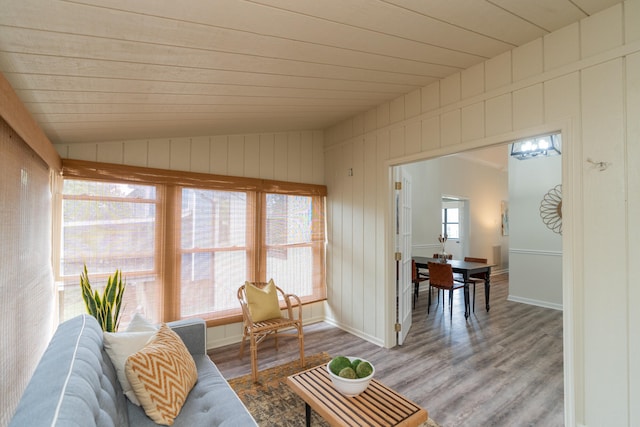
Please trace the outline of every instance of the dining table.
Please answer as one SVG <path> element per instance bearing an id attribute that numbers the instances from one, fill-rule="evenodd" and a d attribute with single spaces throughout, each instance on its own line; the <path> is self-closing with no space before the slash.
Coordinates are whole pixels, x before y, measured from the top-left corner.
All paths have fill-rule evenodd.
<path id="1" fill-rule="evenodd" d="M 465 284 L 467 284 L 471 275 L 481 274 L 484 276 L 485 294 L 485 305 L 487 313 L 490 309 L 490 284 L 491 264 L 480 263 L 454 259 L 447 259 L 446 262 L 452 266 L 453 273 L 461 274 Z M 416 256 L 411 257 L 415 262 L 417 268 L 428 269 L 428 262 L 442 262 L 442 259 L 428 257 Z M 465 318 L 468 318 L 470 314 L 466 308 L 465 311 Z M 474 291 L 474 301 L 475 299 L 475 289 Z"/>

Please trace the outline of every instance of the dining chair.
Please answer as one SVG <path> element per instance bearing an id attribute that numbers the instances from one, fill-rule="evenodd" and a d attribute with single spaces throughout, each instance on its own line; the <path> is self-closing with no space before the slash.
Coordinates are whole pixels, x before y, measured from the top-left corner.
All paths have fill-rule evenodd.
<path id="1" fill-rule="evenodd" d="M 432 254 L 432 258 L 440 260 L 441 258 L 441 254 L 437 253 Z M 437 289 L 437 301 L 439 305 L 440 299 L 440 289 Z M 446 257 L 444 257 L 448 260 L 452 260 L 453 255 L 451 254 L 446 254 Z M 444 306 L 444 291 L 443 293 L 443 308 Z M 429 277 L 427 272 L 426 277 Z M 430 287 L 430 291 L 431 293 L 431 289 Z"/>
<path id="2" fill-rule="evenodd" d="M 453 291 L 457 289 L 465 288 L 468 286 L 466 283 L 454 281 L 453 272 L 451 264 L 435 262 L 429 262 L 428 265 L 430 280 L 429 278 L 430 287 L 434 287 L 443 290 L 443 301 L 444 299 L 444 291 L 449 290 L 450 317 L 452 320 L 453 302 Z M 465 296 L 464 300 L 465 306 L 465 314 L 467 314 L 469 306 L 468 295 L 468 291 L 465 291 Z M 431 293 L 429 293 L 428 310 L 428 315 L 431 301 Z"/>
<path id="3" fill-rule="evenodd" d="M 472 311 L 475 312 L 475 304 L 476 284 L 480 283 L 481 284 L 485 283 L 485 273 L 477 273 L 469 276 L 466 283 L 473 284 L 473 294 L 472 307 Z M 466 262 L 473 262 L 487 264 L 487 258 L 465 257 L 464 260 Z"/>
<path id="4" fill-rule="evenodd" d="M 419 290 L 419 284 L 424 281 L 428 281 L 429 277 L 420 272 L 416 264 L 415 260 L 412 260 L 412 282 L 414 285 L 413 308 L 415 309 L 416 302 L 418 298 Z"/>
<path id="5" fill-rule="evenodd" d="M 250 343 L 252 376 L 254 382 L 258 382 L 258 370 L 257 347 L 262 341 L 270 335 L 274 336 L 276 350 L 278 346 L 278 336 L 284 336 L 298 338 L 300 357 L 300 366 L 304 368 L 304 340 L 302 318 L 302 306 L 300 298 L 293 294 L 287 294 L 271 280 L 267 282 L 247 282 L 238 289 L 237 296 L 242 309 L 243 321 L 243 335 L 240 348 L 239 356 L 242 357 L 246 338 L 249 337 Z M 281 311 L 281 303 L 284 303 L 284 315 Z M 278 333 L 283 329 L 290 329 L 285 333 Z"/>

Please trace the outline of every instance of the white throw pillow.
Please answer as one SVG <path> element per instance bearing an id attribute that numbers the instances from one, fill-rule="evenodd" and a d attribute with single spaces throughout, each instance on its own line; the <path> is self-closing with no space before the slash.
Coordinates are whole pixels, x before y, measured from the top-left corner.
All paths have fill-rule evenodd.
<path id="1" fill-rule="evenodd" d="M 132 332 L 153 331 L 157 331 L 159 327 L 158 325 L 152 323 L 147 319 L 140 314 L 136 312 L 133 316 L 131 320 L 126 329 L 126 332 Z"/>
<path id="2" fill-rule="evenodd" d="M 140 406 L 140 403 L 135 394 L 126 376 L 125 369 L 125 364 L 128 357 L 133 354 L 141 350 L 154 335 L 157 331 L 158 327 L 136 313 L 132 319 L 125 332 L 116 332 L 114 333 L 104 332 L 103 343 L 106 351 L 116 371 L 117 377 L 125 395 L 135 405 Z"/>

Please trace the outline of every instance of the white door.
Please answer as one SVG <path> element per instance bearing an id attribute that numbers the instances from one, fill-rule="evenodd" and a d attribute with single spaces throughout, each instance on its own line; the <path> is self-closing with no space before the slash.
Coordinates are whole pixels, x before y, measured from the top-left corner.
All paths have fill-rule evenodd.
<path id="1" fill-rule="evenodd" d="M 394 175 L 396 179 L 395 202 L 396 244 L 397 261 L 396 288 L 397 316 L 396 321 L 397 345 L 402 345 L 412 325 L 412 300 L 413 296 L 411 250 L 412 245 L 411 234 L 411 177 L 399 167 L 396 166 Z"/>

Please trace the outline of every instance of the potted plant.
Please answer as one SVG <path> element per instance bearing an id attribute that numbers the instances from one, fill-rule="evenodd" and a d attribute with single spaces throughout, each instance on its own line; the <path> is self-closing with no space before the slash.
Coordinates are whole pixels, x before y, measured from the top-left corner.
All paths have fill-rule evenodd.
<path id="1" fill-rule="evenodd" d="M 123 281 L 121 271 L 117 269 L 113 276 L 109 275 L 102 297 L 98 291 L 92 289 L 88 276 L 86 263 L 80 277 L 80 283 L 82 292 L 82 296 L 88 313 L 96 318 L 105 332 L 116 332 L 119 325 L 119 320 L 122 298 L 126 285 L 126 281 Z"/>

